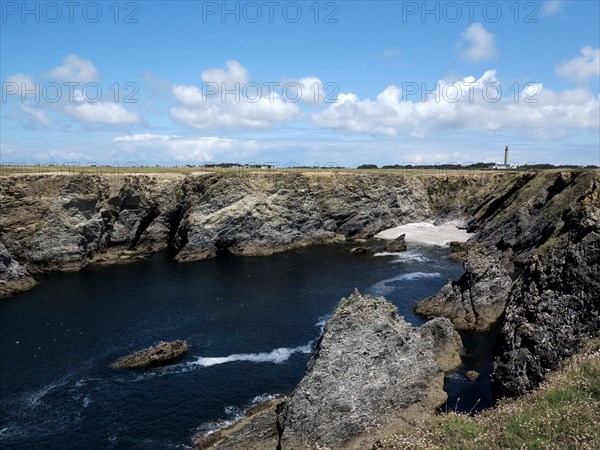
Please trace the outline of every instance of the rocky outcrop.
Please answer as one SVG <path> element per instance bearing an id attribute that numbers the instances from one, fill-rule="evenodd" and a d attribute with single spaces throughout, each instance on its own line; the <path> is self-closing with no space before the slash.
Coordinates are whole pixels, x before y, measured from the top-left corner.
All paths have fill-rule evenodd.
<path id="1" fill-rule="evenodd" d="M 457 329 L 483 331 L 488 329 L 495 324 L 503 311 L 512 285 L 512 281 L 505 269 L 501 265 L 497 252 L 493 253 L 479 246 L 473 246 L 468 250 L 464 264 L 465 272 L 457 281 L 449 281 L 438 293 L 419 302 L 415 309 L 416 313 L 429 317 L 445 317 L 451 320 Z"/>
<path id="2" fill-rule="evenodd" d="M 589 194 L 593 186 L 600 178 L 598 171 L 569 171 L 563 172 L 543 171 L 538 173 L 525 173 L 514 178 L 505 180 L 495 191 L 488 194 L 473 212 L 473 216 L 468 225 L 468 232 L 476 232 L 475 240 L 482 245 L 502 251 L 507 268 L 514 264 L 519 268 L 528 266 L 534 253 L 541 247 L 551 245 L 560 234 L 565 226 L 568 211 L 577 205 L 578 199 Z"/>
<path id="3" fill-rule="evenodd" d="M 363 238 L 372 236 L 383 229 L 400 224 L 404 220 L 413 220 L 431 213 L 427 205 L 426 192 L 421 182 L 416 179 L 381 176 L 346 175 L 342 176 L 288 174 L 282 177 L 269 177 L 261 176 L 242 178 L 211 175 L 204 177 L 188 177 L 183 185 L 184 195 L 182 223 L 177 233 L 179 253 L 176 258 L 180 261 L 190 261 L 214 256 L 220 253 L 229 253 L 237 255 L 263 255 L 304 245 L 331 242 L 345 238 Z M 411 206 L 420 201 L 421 207 L 417 209 Z"/>
<path id="4" fill-rule="evenodd" d="M 318 445 L 333 448 L 352 446 L 356 439 L 364 440 L 365 436 L 387 423 L 414 414 L 432 413 L 446 401 L 447 395 L 443 390 L 444 368 L 448 370 L 459 363 L 458 351 L 461 347 L 460 337 L 447 319 L 437 319 L 419 328 L 414 328 L 397 315 L 395 306 L 381 297 L 373 298 L 356 292 L 341 300 L 327 324 L 308 367 L 306 374 L 292 394 L 278 409 L 278 428 L 280 432 L 280 444 L 282 449 L 301 448 Z"/>
<path id="5" fill-rule="evenodd" d="M 562 360 L 578 351 L 583 340 L 594 336 L 600 328 L 600 235 L 600 182 L 592 182 L 589 192 L 578 198 L 563 215 L 564 224 L 557 238 L 537 250 L 523 275 L 516 283 L 507 303 L 496 350 L 493 378 L 495 391 L 498 396 L 516 396 L 537 387 L 547 372 L 558 368 Z"/>
<path id="6" fill-rule="evenodd" d="M 210 448 L 229 449 L 259 450 L 276 449 L 278 445 L 279 438 L 276 421 L 276 409 L 283 399 L 279 397 L 278 398 L 269 400 L 246 411 L 244 418 L 231 426 L 214 432 L 207 435 L 205 434 L 198 435 L 192 438 L 194 445 L 198 450 Z"/>
<path id="7" fill-rule="evenodd" d="M 16 176 L 3 178 L 0 190 L 2 209 L 0 216 L 0 240 L 5 243 L 12 255 L 32 273 L 54 270 L 78 270 L 92 262 L 112 263 L 134 259 L 167 248 L 172 224 L 177 212 L 176 191 L 184 177 L 130 176 L 117 178 L 87 174 L 75 176 L 62 175 L 46 176 Z"/>
<path id="8" fill-rule="evenodd" d="M 175 341 L 171 342 L 161 342 L 156 345 L 120 358 L 110 365 L 112 368 L 121 369 L 129 368 L 129 369 L 153 367 L 169 364 L 183 357 L 185 353 L 189 350 L 189 345 L 184 341 Z"/>
<path id="9" fill-rule="evenodd" d="M 406 420 L 413 420 L 432 413 L 446 401 L 447 395 L 443 390 L 444 372 L 455 369 L 460 363 L 461 339 L 449 320 L 440 318 L 428 322 L 419 328 L 413 327 L 398 316 L 396 307 L 382 297 L 373 298 L 355 291 L 349 297 L 341 300 L 326 325 L 302 380 L 290 396 L 271 400 L 248 411 L 240 422 L 211 434 L 193 437 L 195 448 L 254 449 L 345 448 L 372 448 L 382 427 L 392 427 Z"/>
<path id="10" fill-rule="evenodd" d="M 385 250 L 388 252 L 401 252 L 406 251 L 407 247 L 407 245 L 405 239 L 405 234 L 403 234 L 391 241 L 387 242 L 385 246 Z"/>
<path id="11" fill-rule="evenodd" d="M 25 268 L 19 264 L 16 260 L 14 260 L 4 245 L 0 241 L 0 298 L 9 296 L 17 292 L 29 289 L 37 284 Z"/>

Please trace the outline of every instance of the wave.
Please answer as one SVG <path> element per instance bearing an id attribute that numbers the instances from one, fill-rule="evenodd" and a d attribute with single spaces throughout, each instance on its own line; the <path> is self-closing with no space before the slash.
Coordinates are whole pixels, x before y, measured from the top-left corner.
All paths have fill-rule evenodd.
<path id="1" fill-rule="evenodd" d="M 307 354 L 313 352 L 311 351 L 314 340 L 305 345 L 292 348 L 278 348 L 268 352 L 256 353 L 234 354 L 223 357 L 198 357 L 197 360 L 189 363 L 191 365 L 198 365 L 204 367 L 208 367 L 238 361 L 244 361 L 257 363 L 268 362 L 279 364 L 289 359 L 294 353 L 302 353 Z"/>
<path id="2" fill-rule="evenodd" d="M 317 323 L 315 323 L 315 327 L 319 327 L 320 331 L 319 336 L 323 333 L 325 325 L 331 316 L 331 315 L 320 316 Z"/>
<path id="3" fill-rule="evenodd" d="M 395 258 L 390 263 L 396 263 L 419 262 L 427 262 L 431 260 L 417 251 L 413 250 L 403 252 L 390 252 L 384 251 L 375 253 L 374 256 L 377 257 L 393 256 Z"/>
<path id="4" fill-rule="evenodd" d="M 385 295 L 395 290 L 398 286 L 398 284 L 404 281 L 411 281 L 423 279 L 439 278 L 442 275 L 438 272 L 413 272 L 411 273 L 402 274 L 394 277 L 377 282 L 368 289 L 369 292 L 376 295 Z"/>

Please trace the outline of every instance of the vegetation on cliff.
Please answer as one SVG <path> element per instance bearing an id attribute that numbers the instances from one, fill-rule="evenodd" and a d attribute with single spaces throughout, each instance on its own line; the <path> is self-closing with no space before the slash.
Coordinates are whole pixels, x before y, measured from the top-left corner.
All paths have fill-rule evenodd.
<path id="1" fill-rule="evenodd" d="M 591 450 L 600 448 L 600 342 L 600 338 L 589 342 L 581 353 L 573 357 L 558 371 L 551 374 L 538 390 L 517 399 L 504 400 L 497 407 L 473 416 L 452 412 L 428 418 L 418 423 L 408 424 L 381 438 L 376 448 L 395 449 L 412 449 L 477 450 L 485 448 L 490 450 L 513 449 L 550 449 L 561 450 L 568 449 Z"/>

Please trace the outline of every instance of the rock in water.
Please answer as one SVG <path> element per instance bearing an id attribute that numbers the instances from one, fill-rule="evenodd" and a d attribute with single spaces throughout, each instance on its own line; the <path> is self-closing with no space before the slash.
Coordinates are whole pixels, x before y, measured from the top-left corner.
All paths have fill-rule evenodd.
<path id="1" fill-rule="evenodd" d="M 369 250 L 365 247 L 354 247 L 350 249 L 350 253 L 354 255 L 363 255 L 367 253 L 368 251 Z"/>
<path id="2" fill-rule="evenodd" d="M 447 400 L 447 395 L 443 390 L 444 373 L 442 369 L 450 369 L 460 363 L 458 352 L 462 346 L 460 338 L 448 319 L 436 319 L 419 328 L 414 328 L 397 315 L 397 308 L 382 297 L 373 298 L 355 291 L 351 296 L 341 300 L 327 324 L 307 368 L 307 372 L 289 399 L 279 406 L 277 418 L 281 449 L 312 447 L 316 445 L 334 448 L 364 446 L 369 433 L 393 422 L 425 413 L 432 413 Z"/>
<path id="3" fill-rule="evenodd" d="M 480 373 L 476 371 L 470 370 L 466 372 L 466 375 L 469 380 L 474 381 L 478 379 L 480 375 Z"/>
<path id="4" fill-rule="evenodd" d="M 397 238 L 392 241 L 388 242 L 385 247 L 385 250 L 389 252 L 402 252 L 407 250 L 407 245 L 405 241 L 405 234 L 402 234 Z"/>
<path id="5" fill-rule="evenodd" d="M 481 331 L 489 329 L 503 312 L 513 282 L 501 264 L 499 257 L 478 246 L 469 249 L 464 263 L 465 273 L 456 281 L 450 281 L 435 295 L 422 300 L 415 309 L 416 313 L 429 317 L 445 317 L 451 320 L 457 329 Z"/>
<path id="6" fill-rule="evenodd" d="M 17 292 L 29 289 L 37 284 L 25 268 L 18 263 L 12 256 L 4 245 L 4 244 L 0 242 L 0 298 L 5 297 Z"/>
<path id="7" fill-rule="evenodd" d="M 120 369 L 125 368 L 141 368 L 165 365 L 181 358 L 189 350 L 189 344 L 184 341 L 175 341 L 171 342 L 160 342 L 159 344 L 123 357 L 114 362 L 111 367 Z"/>

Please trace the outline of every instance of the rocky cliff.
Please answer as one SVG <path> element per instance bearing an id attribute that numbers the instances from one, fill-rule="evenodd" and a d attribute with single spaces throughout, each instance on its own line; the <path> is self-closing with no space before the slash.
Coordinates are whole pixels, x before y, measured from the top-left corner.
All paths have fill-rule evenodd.
<path id="1" fill-rule="evenodd" d="M 401 223 L 423 220 L 441 215 L 464 215 L 464 208 L 475 208 L 477 198 L 483 197 L 504 180 L 502 176 L 492 175 L 469 181 L 460 195 L 442 202 L 449 181 L 435 177 L 423 178 L 382 175 L 296 173 L 263 174 L 259 173 L 246 176 L 204 173 L 196 175 L 135 175 L 118 177 L 91 175 L 13 176 L 0 178 L 0 239 L 15 262 L 33 274 L 50 270 L 77 270 L 91 263 L 120 263 L 170 248 L 178 261 L 192 261 L 214 256 L 220 252 L 242 255 L 268 254 L 307 244 L 331 242 L 336 234 L 352 237 L 365 237 Z M 28 287 L 29 283 L 13 284 L 6 291 Z"/>
<path id="2" fill-rule="evenodd" d="M 587 186 L 584 193 L 569 203 L 558 220 L 547 224 L 554 231 L 549 239 L 533 251 L 532 257 L 522 276 L 514 284 L 502 319 L 494 370 L 494 387 L 499 396 L 512 396 L 520 394 L 538 386 L 548 371 L 557 369 L 563 360 L 578 351 L 584 339 L 594 337 L 600 326 L 600 181 L 581 177 Z"/>
<path id="3" fill-rule="evenodd" d="M 465 273 L 456 281 L 451 280 L 435 295 L 422 300 L 415 308 L 416 313 L 429 317 L 445 317 L 451 320 L 457 329 L 464 330 L 484 331 L 496 324 L 497 320 L 503 312 L 512 284 L 512 280 L 500 262 L 498 252 L 494 249 L 485 249 L 478 245 L 470 247 L 466 254 L 464 263 Z"/>

